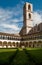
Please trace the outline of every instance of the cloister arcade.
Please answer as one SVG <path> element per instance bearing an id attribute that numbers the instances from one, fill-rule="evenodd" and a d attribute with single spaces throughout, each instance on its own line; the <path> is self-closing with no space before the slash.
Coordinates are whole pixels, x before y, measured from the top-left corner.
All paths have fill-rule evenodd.
<path id="1" fill-rule="evenodd" d="M 42 47 L 42 34 L 40 33 L 31 34 L 24 36 L 20 36 L 12 34 L 10 34 L 0 33 L 0 48 L 16 48 L 21 47 L 19 48 L 25 47 L 29 47 L 27 48 L 32 47 L 34 48 L 35 47 Z"/>
<path id="2" fill-rule="evenodd" d="M 32 47 L 30 48 L 34 47 L 32 48 L 36 47 L 34 48 L 38 47 L 42 47 L 42 41 L 20 41 L 22 42 L 18 41 L 13 42 L 15 41 L 0 41 L 0 48 L 17 48 L 21 47 L 19 48 L 25 47 L 29 47 L 27 48 Z"/>

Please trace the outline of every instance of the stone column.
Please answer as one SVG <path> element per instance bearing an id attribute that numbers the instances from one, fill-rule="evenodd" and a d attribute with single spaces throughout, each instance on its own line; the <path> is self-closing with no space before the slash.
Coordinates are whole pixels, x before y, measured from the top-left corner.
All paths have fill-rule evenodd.
<path id="1" fill-rule="evenodd" d="M 31 46 L 33 49 L 33 42 L 31 42 Z"/>

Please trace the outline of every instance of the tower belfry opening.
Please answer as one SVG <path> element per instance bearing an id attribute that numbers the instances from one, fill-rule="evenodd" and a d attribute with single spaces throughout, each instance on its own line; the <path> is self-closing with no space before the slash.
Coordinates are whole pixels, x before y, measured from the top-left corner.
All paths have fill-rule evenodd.
<path id="1" fill-rule="evenodd" d="M 29 9 L 31 12 L 31 7 L 29 3 L 28 7 L 28 11 Z"/>
<path id="2" fill-rule="evenodd" d="M 31 19 L 31 14 L 29 12 L 29 19 Z"/>

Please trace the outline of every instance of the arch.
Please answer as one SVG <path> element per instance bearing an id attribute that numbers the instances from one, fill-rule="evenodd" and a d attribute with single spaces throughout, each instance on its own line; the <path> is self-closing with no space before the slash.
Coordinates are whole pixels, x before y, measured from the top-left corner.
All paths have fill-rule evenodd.
<path id="1" fill-rule="evenodd" d="M 42 43 L 41 45 L 42 41 L 38 41 L 37 46 L 37 47 L 41 47 Z"/>
<path id="2" fill-rule="evenodd" d="M 25 44 L 25 42 L 22 42 L 22 46 L 26 45 Z"/>
<path id="3" fill-rule="evenodd" d="M 33 47 L 34 49 L 35 45 L 33 42 Z"/>
<path id="4" fill-rule="evenodd" d="M 38 43 L 42 43 L 42 41 L 38 41 Z"/>
<path id="5" fill-rule="evenodd" d="M 25 45 L 25 47 L 28 47 L 28 42 L 26 42 Z"/>
<path id="6" fill-rule="evenodd" d="M 28 10 L 31 11 L 31 5 L 29 3 L 28 8 Z"/>
<path id="7" fill-rule="evenodd" d="M 20 42 L 20 47 L 24 48 L 26 43 L 27 42 Z"/>
<path id="8" fill-rule="evenodd" d="M 15 46 L 15 42 L 12 42 L 12 45 Z"/>
<path id="9" fill-rule="evenodd" d="M 32 43 L 32 41 L 28 42 L 31 43 Z"/>
<path id="10" fill-rule="evenodd" d="M 37 43 L 37 41 L 32 42 L 35 43 Z"/>
<path id="11" fill-rule="evenodd" d="M 8 48 L 11 48 L 12 45 L 11 42 L 8 42 Z"/>
<path id="12" fill-rule="evenodd" d="M 29 42 L 29 47 L 32 47 L 32 41 Z"/>
<path id="13" fill-rule="evenodd" d="M 9 43 L 7 44 L 11 46 L 11 42 L 7 42 Z"/>
<path id="14" fill-rule="evenodd" d="M 25 42 L 20 42 L 19 47 L 25 46 Z"/>
<path id="15" fill-rule="evenodd" d="M 3 45 L 7 45 L 7 42 L 5 41 L 4 40 Z"/>
<path id="16" fill-rule="evenodd" d="M 6 48 L 7 48 L 7 42 L 5 40 L 3 43 L 3 47 Z"/>
<path id="17" fill-rule="evenodd" d="M 12 41 L 12 48 L 14 48 L 16 46 L 14 41 L 13 43 Z"/>
<path id="18" fill-rule="evenodd" d="M 0 41 L 0 47 L 2 45 L 2 41 Z"/>
<path id="19" fill-rule="evenodd" d="M 33 47 L 37 47 L 37 41 L 34 41 L 33 43 Z"/>
<path id="20" fill-rule="evenodd" d="M 0 48 L 2 48 L 2 41 L 0 41 Z"/>

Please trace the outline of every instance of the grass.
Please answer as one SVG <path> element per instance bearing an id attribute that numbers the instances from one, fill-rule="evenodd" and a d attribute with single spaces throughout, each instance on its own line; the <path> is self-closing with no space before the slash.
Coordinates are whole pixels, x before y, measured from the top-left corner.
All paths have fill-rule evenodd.
<path id="1" fill-rule="evenodd" d="M 29 48 L 26 49 L 27 51 L 31 56 L 32 58 L 33 56 L 33 60 L 34 59 L 36 63 L 40 65 L 41 64 L 42 65 L 42 48 L 30 48 L 28 49 Z"/>
<path id="2" fill-rule="evenodd" d="M 17 49 L 0 49 L 0 65 L 42 65 L 42 48 L 29 48 L 23 49 L 19 48 Z"/>
<path id="3" fill-rule="evenodd" d="M 0 49 L 0 65 L 1 65 L 9 61 L 10 56 L 11 56 L 15 53 L 16 49 Z"/>
<path id="4" fill-rule="evenodd" d="M 12 49 L 8 48 L 4 49 L 6 48 L 2 48 L 1 50 L 0 48 L 0 52 L 7 52 L 16 51 L 16 49 Z"/>
<path id="5" fill-rule="evenodd" d="M 27 58 L 28 60 L 27 56 L 23 50 L 19 49 L 17 54 L 14 60 L 13 61 L 13 65 L 15 64 L 16 65 L 25 65 L 27 62 Z"/>

